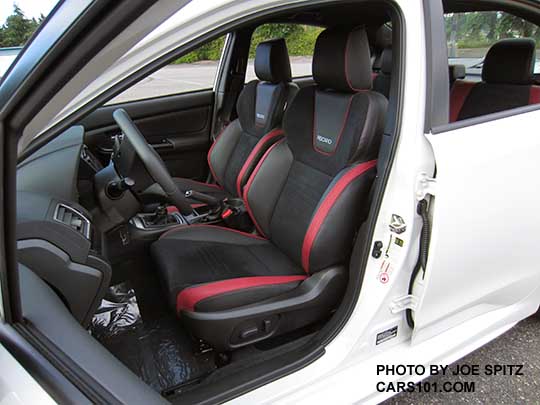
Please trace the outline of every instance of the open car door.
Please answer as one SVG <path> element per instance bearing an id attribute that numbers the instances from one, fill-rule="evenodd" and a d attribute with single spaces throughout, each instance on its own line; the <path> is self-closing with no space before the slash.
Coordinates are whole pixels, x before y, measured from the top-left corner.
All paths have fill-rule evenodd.
<path id="1" fill-rule="evenodd" d="M 435 154 L 436 176 L 430 208 L 432 219 L 431 237 L 426 271 L 416 278 L 413 293 L 418 299 L 414 316 L 413 342 L 420 342 L 444 331 L 492 311 L 514 306 L 506 319 L 504 309 L 496 319 L 499 327 L 507 326 L 535 312 L 540 301 L 540 273 L 538 269 L 540 258 L 538 231 L 540 227 L 540 195 L 538 191 L 538 157 L 540 153 L 540 138 L 538 134 L 539 111 L 532 111 L 427 136 Z M 515 128 L 532 128 L 526 132 L 517 132 Z"/>

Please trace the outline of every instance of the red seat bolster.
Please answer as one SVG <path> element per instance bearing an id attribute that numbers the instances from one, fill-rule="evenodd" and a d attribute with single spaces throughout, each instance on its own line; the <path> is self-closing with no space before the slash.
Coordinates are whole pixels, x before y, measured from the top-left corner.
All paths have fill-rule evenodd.
<path id="1" fill-rule="evenodd" d="M 459 114 L 470 92 L 476 83 L 467 81 L 457 80 L 453 85 L 450 94 L 450 114 L 449 121 L 450 123 L 458 121 Z"/>
<path id="2" fill-rule="evenodd" d="M 308 277 L 299 274 L 295 276 L 267 276 L 247 277 L 237 278 L 213 282 L 189 287 L 181 291 L 178 295 L 176 308 L 178 313 L 182 310 L 194 311 L 195 305 L 200 301 L 207 298 L 226 293 L 254 287 L 277 284 L 284 284 L 297 281 L 302 281 Z"/>

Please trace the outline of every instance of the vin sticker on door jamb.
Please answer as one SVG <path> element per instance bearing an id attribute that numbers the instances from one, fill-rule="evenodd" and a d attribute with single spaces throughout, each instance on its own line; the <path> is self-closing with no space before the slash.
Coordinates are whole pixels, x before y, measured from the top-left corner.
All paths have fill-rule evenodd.
<path id="1" fill-rule="evenodd" d="M 378 345 L 396 337 L 397 336 L 398 326 L 395 326 L 391 328 L 382 332 L 378 333 L 376 337 L 376 345 Z"/>

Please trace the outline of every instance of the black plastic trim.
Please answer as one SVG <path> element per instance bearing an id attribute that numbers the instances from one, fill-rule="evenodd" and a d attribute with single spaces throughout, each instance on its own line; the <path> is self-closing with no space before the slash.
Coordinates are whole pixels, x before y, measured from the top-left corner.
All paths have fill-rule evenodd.
<path id="1" fill-rule="evenodd" d="M 214 312 L 182 311 L 182 319 L 195 336 L 203 339 L 219 350 L 229 350 L 251 344 L 278 334 L 291 330 L 290 325 L 287 324 L 287 314 L 300 311 L 305 315 L 301 322 L 305 324 L 324 318 L 332 307 L 338 304 L 347 281 L 346 269 L 342 267 L 335 267 L 320 271 L 309 277 L 293 290 L 255 304 L 247 305 L 231 309 Z M 254 337 L 240 340 L 236 339 L 239 332 L 244 328 L 262 323 L 263 319 L 271 322 L 271 329 L 266 331 L 261 330 Z M 298 328 L 300 321 L 296 320 L 294 327 Z"/>
<path id="2" fill-rule="evenodd" d="M 444 16 L 442 0 L 424 0 L 423 4 L 424 8 L 425 37 L 426 41 L 426 97 L 424 131 L 428 133 L 432 127 L 448 123 L 449 117 L 449 89 L 448 85 L 449 81 L 446 34 L 444 23 Z"/>
<path id="3" fill-rule="evenodd" d="M 99 384 L 75 362 L 63 352 L 45 336 L 29 323 L 25 324 L 17 324 L 13 326 L 27 342 L 28 342 L 68 380 L 82 392 L 94 404 L 122 404 L 118 400 Z"/>
<path id="4" fill-rule="evenodd" d="M 0 323 L 0 342 L 20 363 L 25 369 L 48 393 L 53 399 L 59 403 L 91 403 L 73 383 L 67 378 L 54 366 L 37 350 L 30 344 L 28 338 L 20 333 L 20 328 L 17 329 L 10 325 Z"/>
<path id="5" fill-rule="evenodd" d="M 434 134 L 438 134 L 454 130 L 497 120 L 527 113 L 534 111 L 540 110 L 540 104 L 534 104 L 494 113 L 484 115 L 476 117 L 458 121 L 452 123 L 444 124 L 432 128 L 431 132 Z"/>

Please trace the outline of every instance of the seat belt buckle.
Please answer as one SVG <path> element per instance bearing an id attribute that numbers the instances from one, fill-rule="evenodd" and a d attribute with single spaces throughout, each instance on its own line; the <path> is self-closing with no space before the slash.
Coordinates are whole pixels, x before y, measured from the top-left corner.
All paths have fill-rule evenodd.
<path id="1" fill-rule="evenodd" d="M 225 219 L 231 216 L 234 213 L 229 207 L 222 212 L 221 217 L 223 219 Z"/>

